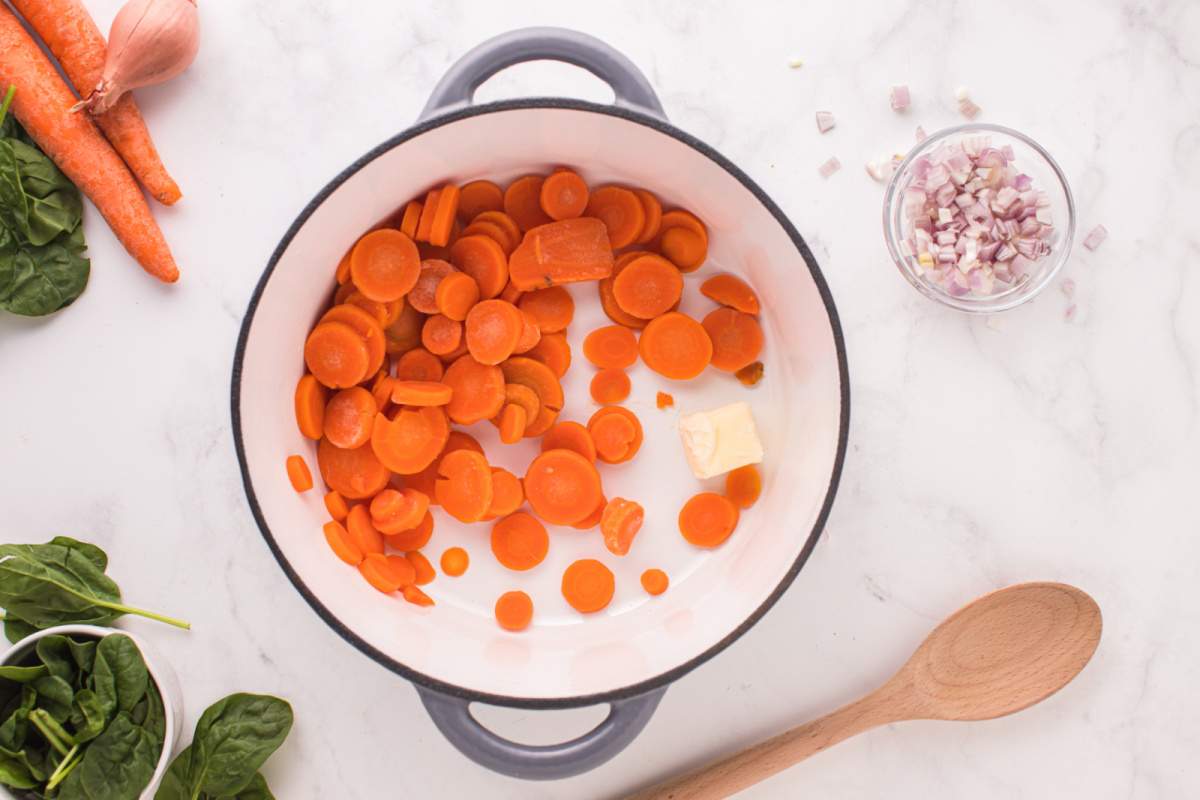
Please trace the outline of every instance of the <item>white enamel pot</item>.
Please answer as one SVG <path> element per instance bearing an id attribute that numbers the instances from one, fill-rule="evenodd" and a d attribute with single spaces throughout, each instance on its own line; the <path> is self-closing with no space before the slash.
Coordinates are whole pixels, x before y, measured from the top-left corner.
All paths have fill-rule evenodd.
<path id="1" fill-rule="evenodd" d="M 438 728 L 464 755 L 496 771 L 528 779 L 560 778 L 591 769 L 622 750 L 645 726 L 667 685 L 724 649 L 758 620 L 790 585 L 813 549 L 830 509 L 844 458 L 849 412 L 847 365 L 835 306 L 810 250 L 777 206 L 742 171 L 709 147 L 669 124 L 649 83 L 628 59 L 593 37 L 561 29 L 539 28 L 512 32 L 486 42 L 465 55 L 439 83 L 416 125 L 366 154 L 322 189 L 288 230 L 254 291 L 239 338 L 232 380 L 233 430 L 249 503 L 267 543 L 295 587 L 329 626 L 369 657 L 413 682 Z M 709 262 L 689 279 L 682 311 L 701 316 L 714 306 L 697 291 L 699 277 L 719 270 L 743 274 L 763 297 L 766 379 L 752 391 L 713 369 L 695 381 L 675 383 L 635 366 L 630 406 L 644 422 L 646 441 L 633 463 L 603 470 L 606 494 L 640 499 L 647 508 L 647 521 L 628 557 L 609 557 L 597 534 L 554 528 L 548 559 L 530 572 L 510 573 L 494 561 L 484 526 L 461 526 L 442 513 L 426 551 L 434 563 L 445 548 L 461 544 L 472 554 L 471 568 L 461 579 L 441 576 L 427 588 L 438 604 L 425 610 L 381 595 L 329 552 L 320 531 L 327 518 L 319 489 L 297 495 L 284 475 L 284 456 L 299 452 L 315 467 L 315 446 L 299 434 L 291 413 L 293 388 L 303 372 L 302 343 L 331 293 L 333 266 L 365 229 L 436 184 L 485 176 L 501 182 L 557 165 L 572 165 L 593 185 L 613 182 L 649 188 L 668 206 L 684 206 L 703 218 L 710 230 Z M 684 500 L 704 487 L 689 474 L 674 426 L 675 412 L 655 409 L 656 390 L 672 392 L 681 411 L 697 410 L 744 398 L 752 404 L 766 449 L 763 496 L 727 542 L 715 550 L 694 549 L 679 536 L 675 519 Z M 614 88 L 615 105 L 541 98 L 472 105 L 474 88 L 502 68 L 539 58 L 565 61 L 589 70 Z M 610 716 L 589 734 L 558 746 L 527 746 L 506 740 L 480 726 L 467 709 L 472 701 L 539 710 L 609 703 Z M 617 596 L 605 611 L 585 618 L 569 609 L 558 588 L 564 566 L 581 557 L 602 558 L 617 574 Z M 492 619 L 495 598 L 508 589 L 523 589 L 535 600 L 535 623 L 520 635 L 503 632 Z M 521 475 L 536 449 L 534 441 L 502 446 L 487 423 L 472 427 L 494 462 Z M 576 354 L 585 332 L 606 323 L 590 285 L 573 287 L 578 310 L 569 335 Z M 585 421 L 595 408 L 586 394 L 592 368 L 582 363 L 566 375 L 567 417 Z M 661 567 L 671 575 L 671 589 L 657 598 L 643 593 L 638 576 L 647 567 Z"/>

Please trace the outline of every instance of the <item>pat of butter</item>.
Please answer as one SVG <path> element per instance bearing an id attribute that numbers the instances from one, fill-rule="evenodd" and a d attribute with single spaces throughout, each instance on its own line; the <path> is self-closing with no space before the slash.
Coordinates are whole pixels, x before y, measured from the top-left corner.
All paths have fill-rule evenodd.
<path id="1" fill-rule="evenodd" d="M 688 464 L 697 478 L 707 479 L 746 465 L 760 463 L 763 458 L 763 450 L 750 407 L 746 402 L 736 402 L 713 410 L 685 415 L 679 419 L 678 427 Z"/>

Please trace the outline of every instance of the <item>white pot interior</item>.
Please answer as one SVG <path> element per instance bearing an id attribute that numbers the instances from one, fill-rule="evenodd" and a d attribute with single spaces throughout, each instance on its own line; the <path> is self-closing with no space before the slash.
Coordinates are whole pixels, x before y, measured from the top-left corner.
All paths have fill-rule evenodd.
<path id="1" fill-rule="evenodd" d="M 241 378 L 240 416 L 246 465 L 263 519 L 289 566 L 331 616 L 386 657 L 431 678 L 479 693 L 532 700 L 598 695 L 642 682 L 694 660 L 749 619 L 786 577 L 817 523 L 837 462 L 842 401 L 837 345 L 828 311 L 805 262 L 785 229 L 744 184 L 706 155 L 665 133 L 626 118 L 577 108 L 512 108 L 450 121 L 381 153 L 327 196 L 291 240 L 262 291 L 247 339 Z M 486 177 L 499 181 L 568 164 L 594 185 L 615 182 L 648 188 L 670 206 L 684 206 L 700 216 L 710 228 L 709 262 L 687 278 L 682 310 L 700 318 L 715 306 L 697 291 L 702 278 L 719 270 L 742 274 L 764 301 L 766 379 L 752 391 L 714 369 L 692 382 L 671 382 L 639 364 L 630 370 L 634 391 L 626 404 L 643 422 L 646 443 L 632 463 L 601 467 L 606 495 L 634 498 L 646 506 L 646 523 L 628 557 L 611 557 L 597 532 L 552 527 L 550 556 L 532 571 L 517 574 L 501 567 L 490 553 L 488 524 L 461 525 L 439 511 L 433 537 L 424 551 L 435 565 L 447 546 L 464 546 L 472 556 L 470 570 L 459 579 L 439 575 L 426 589 L 438 605 L 426 610 L 380 594 L 330 552 L 320 531 L 326 516 L 320 485 L 301 496 L 292 491 L 283 467 L 287 454 L 304 454 L 316 477 L 316 448 L 295 428 L 292 391 L 303 370 L 302 343 L 332 290 L 334 268 L 341 255 L 369 226 L 435 184 Z M 675 428 L 677 415 L 741 399 L 750 401 L 766 448 L 763 496 L 724 545 L 709 552 L 689 546 L 678 533 L 676 515 L 687 497 L 722 481 L 698 482 L 687 468 Z M 585 333 L 608 321 L 599 308 L 594 284 L 572 286 L 577 313 L 568 335 L 576 360 L 564 383 L 568 407 L 561 418 L 585 422 L 596 408 L 587 393 L 592 371 L 579 350 Z M 607 610 L 584 618 L 569 608 L 558 589 L 563 570 L 573 559 L 598 557 L 617 574 L 616 597 Z M 535 624 L 519 635 L 499 630 L 491 611 L 499 593 L 522 588 L 535 600 Z M 523 476 L 537 443 L 500 444 L 490 424 L 472 426 L 492 462 Z M 671 588 L 659 598 L 644 594 L 638 576 L 648 567 L 660 567 L 670 575 Z M 657 390 L 674 394 L 676 410 L 656 410 Z"/>

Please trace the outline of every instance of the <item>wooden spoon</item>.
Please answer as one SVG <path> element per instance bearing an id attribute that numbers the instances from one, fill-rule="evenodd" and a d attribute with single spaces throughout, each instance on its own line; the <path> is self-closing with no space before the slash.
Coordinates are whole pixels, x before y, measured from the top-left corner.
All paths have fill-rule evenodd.
<path id="1" fill-rule="evenodd" d="M 1070 682 L 1087 664 L 1100 641 L 1102 622 L 1099 607 L 1089 595 L 1075 587 L 1054 583 L 1026 583 L 1005 588 L 979 598 L 944 621 L 924 641 L 905 665 L 878 690 L 832 713 L 767 740 L 723 760 L 633 794 L 629 800 L 715 800 L 725 798 L 854 735 L 884 724 L 917 719 L 958 720 L 986 720 L 1014 713 L 1043 700 Z"/>

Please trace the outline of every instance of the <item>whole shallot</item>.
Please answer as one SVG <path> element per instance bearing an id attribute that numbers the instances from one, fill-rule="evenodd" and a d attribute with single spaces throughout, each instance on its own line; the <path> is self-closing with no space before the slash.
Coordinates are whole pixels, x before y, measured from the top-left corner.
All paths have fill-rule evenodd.
<path id="1" fill-rule="evenodd" d="M 199 44 L 199 24 L 196 0 L 130 0 L 117 14 L 111 26 L 106 61 L 101 81 L 88 97 L 75 106 L 73 110 L 87 109 L 95 114 L 103 114 L 125 93 L 136 88 L 164 82 L 182 73 L 195 58 Z"/>

